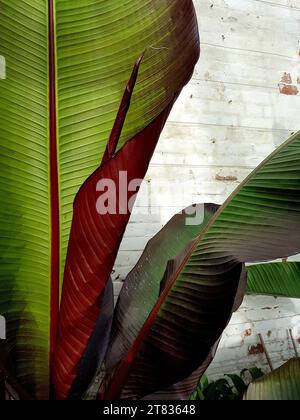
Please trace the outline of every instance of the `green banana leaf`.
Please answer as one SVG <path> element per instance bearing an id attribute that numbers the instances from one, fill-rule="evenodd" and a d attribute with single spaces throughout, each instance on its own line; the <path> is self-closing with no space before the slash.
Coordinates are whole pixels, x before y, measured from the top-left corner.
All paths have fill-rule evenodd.
<path id="1" fill-rule="evenodd" d="M 124 90 L 136 59 L 145 52 L 131 106 L 118 145 L 118 149 L 158 116 L 174 100 L 174 92 L 180 91 L 192 66 L 186 65 L 197 59 L 198 48 L 191 58 L 191 48 L 185 48 L 191 32 L 198 39 L 197 25 L 177 26 L 176 16 L 194 18 L 191 0 L 162 1 L 134 0 L 123 2 L 116 0 L 0 0 L 0 55 L 6 62 L 6 77 L 0 79 L 0 314 L 6 316 L 8 336 L 5 345 L 1 345 L 1 357 L 7 366 L 14 367 L 14 374 L 31 395 L 41 399 L 48 398 L 50 363 L 54 352 L 59 301 L 71 223 L 74 197 L 85 180 L 100 164 Z"/>
<path id="2" fill-rule="evenodd" d="M 291 360 L 280 368 L 275 370 L 269 374 L 257 380 L 250 384 L 246 393 L 245 392 L 244 400 L 253 401 L 257 400 L 261 401 L 266 400 L 279 401 L 296 400 L 300 400 L 300 358 L 296 358 Z"/>
<path id="3" fill-rule="evenodd" d="M 111 341 L 107 358 L 107 373 L 102 383 L 99 398 L 106 399 L 122 398 L 129 399 L 143 398 L 185 380 L 198 371 L 199 377 L 212 359 L 211 353 L 228 323 L 234 310 L 238 308 L 246 291 L 244 263 L 263 262 L 298 254 L 300 250 L 300 132 L 293 136 L 266 159 L 238 188 L 219 210 L 215 213 L 204 227 L 200 223 L 197 238 L 185 248 L 186 243 L 182 242 L 182 251 L 170 264 L 166 251 L 165 276 L 161 277 L 161 270 L 154 271 L 159 257 L 155 253 L 146 255 L 153 268 L 151 283 L 153 290 L 153 305 L 150 309 L 145 303 L 144 279 L 147 275 L 143 269 L 144 255 L 126 281 L 117 306 Z M 169 248 L 167 231 L 165 227 L 154 239 L 159 247 L 163 240 Z M 132 286 L 132 277 L 136 286 Z"/>
<path id="4" fill-rule="evenodd" d="M 300 263 L 294 262 L 284 262 L 280 263 L 275 263 L 255 265 L 247 267 L 248 280 L 247 287 L 247 294 L 264 295 L 268 295 L 293 298 L 300 298 Z"/>

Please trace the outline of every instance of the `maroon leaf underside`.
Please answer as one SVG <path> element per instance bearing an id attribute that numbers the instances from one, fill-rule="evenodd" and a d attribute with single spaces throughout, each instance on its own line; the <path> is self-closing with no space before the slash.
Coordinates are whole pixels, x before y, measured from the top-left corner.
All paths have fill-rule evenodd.
<path id="1" fill-rule="evenodd" d="M 161 400 L 167 401 L 176 400 L 189 400 L 193 392 L 197 387 L 199 381 L 211 363 L 215 356 L 219 343 L 218 341 L 215 346 L 211 350 L 207 358 L 200 368 L 196 370 L 188 377 L 182 381 L 166 389 L 147 396 L 142 399 L 144 400 L 156 401 Z"/>
<path id="2" fill-rule="evenodd" d="M 198 240 L 198 238 L 187 244 L 183 243 L 185 251 L 172 260 L 172 264 L 166 260 L 164 266 L 169 267 L 166 271 L 168 278 L 164 289 L 149 315 L 139 328 L 139 332 L 132 344 L 124 336 L 125 343 L 109 347 L 108 362 L 109 369 L 101 387 L 99 398 L 104 400 L 127 399 L 188 399 L 197 385 L 200 377 L 206 370 L 213 359 L 223 331 L 230 321 L 233 312 L 239 308 L 243 300 L 246 290 L 246 272 L 243 264 L 224 264 L 225 273 L 217 265 L 215 275 L 221 279 L 225 275 L 229 280 L 221 302 L 219 297 L 215 297 L 215 312 L 211 306 L 210 299 L 205 300 L 205 290 L 194 297 L 198 312 L 194 312 L 195 320 L 208 310 L 216 320 L 210 327 L 210 331 L 203 332 L 196 321 L 196 330 L 186 335 L 186 329 L 179 332 L 178 328 L 171 332 L 161 326 L 157 331 L 159 335 L 176 336 L 177 340 L 177 348 L 163 348 L 161 342 L 157 342 L 152 333 L 158 315 L 169 296 L 187 257 Z M 125 300 L 130 298 L 131 293 L 138 294 L 139 284 L 134 286 L 130 283 L 139 276 L 139 267 L 144 265 L 143 258 L 150 259 L 155 266 L 155 256 L 169 236 L 168 231 L 176 228 L 179 234 L 185 228 L 177 223 L 177 218 L 185 218 L 184 214 L 175 216 L 151 241 L 152 255 L 145 252 L 133 272 L 138 271 L 125 281 Z M 120 325 L 115 331 L 117 341 L 126 332 L 122 328 L 123 323 L 119 319 Z M 204 232 L 207 221 L 202 225 L 196 227 L 195 231 Z M 124 322 L 131 331 L 135 330 L 127 318 Z M 121 355 L 117 355 L 117 360 L 113 361 L 113 357 L 119 346 Z M 209 209 L 214 212 L 218 206 L 209 205 Z M 187 321 L 187 330 L 191 329 L 191 322 Z M 143 291 L 139 299 L 143 300 Z M 116 332 L 120 328 L 122 335 Z M 122 302 L 118 301 L 118 309 Z M 188 344 L 187 337 L 192 341 Z M 157 392 L 160 386 L 162 391 Z M 123 297 L 122 292 L 119 300 Z M 133 319 L 132 324 L 137 320 Z"/>
<path id="3" fill-rule="evenodd" d="M 187 399 L 196 387 L 200 378 L 206 371 L 213 359 L 224 329 L 228 326 L 233 312 L 237 310 L 241 304 L 246 291 L 246 280 L 245 269 L 238 265 L 232 272 L 228 271 L 228 277 L 231 278 L 229 290 L 222 311 L 223 315 L 219 317 L 218 322 L 211 326 L 211 331 L 206 333 L 199 342 L 195 341 L 188 344 L 184 340 L 186 335 L 177 331 L 177 342 L 182 341 L 181 348 L 178 344 L 176 355 L 175 350 L 170 351 L 166 348 L 158 347 L 151 329 L 155 323 L 157 314 L 164 304 L 167 294 L 158 301 L 127 356 L 121 362 L 105 380 L 102 385 L 99 399 L 107 400 L 124 399 L 178 399 Z M 160 329 L 160 334 L 170 334 L 167 330 Z M 155 392 L 159 383 L 163 390 Z M 182 364 L 181 353 L 185 355 L 186 359 Z M 201 335 L 199 330 L 194 336 Z M 153 360 L 151 366 L 148 360 Z"/>
<path id="4" fill-rule="evenodd" d="M 163 229 L 149 241 L 141 257 L 134 268 L 128 275 L 119 296 L 116 308 L 112 333 L 110 342 L 105 362 L 105 366 L 108 373 L 112 371 L 127 354 L 130 350 L 135 339 L 139 333 L 146 321 L 157 301 L 168 285 L 168 281 L 176 270 L 179 259 L 178 254 L 184 256 L 189 250 L 202 227 L 204 227 L 218 208 L 218 206 L 207 204 L 209 205 L 192 206 L 188 208 L 180 214 L 175 215 Z M 202 225 L 186 225 L 187 216 L 193 213 L 197 209 L 198 214 L 203 212 L 204 219 Z M 139 304 L 143 301 L 143 305 Z"/>
<path id="5" fill-rule="evenodd" d="M 110 338 L 114 312 L 114 291 L 112 278 L 110 278 L 103 293 L 103 298 L 99 307 L 101 308 L 100 314 L 95 328 L 89 340 L 89 342 L 85 350 L 82 358 L 78 367 L 76 378 L 69 393 L 68 398 L 70 400 L 79 400 L 83 397 L 90 386 L 94 382 L 103 362 L 106 353 Z"/>
<path id="6" fill-rule="evenodd" d="M 194 390 L 197 388 L 199 381 L 206 371 L 214 359 L 220 343 L 222 336 L 219 338 L 209 351 L 206 359 L 199 368 L 195 370 L 192 374 L 182 381 L 174 385 L 169 388 L 155 393 L 151 395 L 147 395 L 143 400 L 189 400 Z M 225 324 L 224 329 L 229 325 L 232 315 L 235 312 L 239 309 L 243 301 L 246 291 L 246 285 L 247 281 L 246 272 L 244 271 L 240 277 L 238 288 L 235 297 L 234 305 L 229 313 L 226 325 Z"/>
<path id="7" fill-rule="evenodd" d="M 172 107 L 173 101 L 148 127 L 127 143 L 116 155 L 97 170 L 85 183 L 77 195 L 74 205 L 74 212 L 65 271 L 57 341 L 53 371 L 53 382 L 57 399 L 66 399 L 76 377 L 79 364 L 100 314 L 100 304 L 102 295 L 113 268 L 117 253 L 129 219 L 130 214 L 111 214 L 101 215 L 97 213 L 96 205 L 99 194 L 96 187 L 100 179 L 109 179 L 114 181 L 118 199 L 119 191 L 120 171 L 127 171 L 128 184 L 132 180 L 144 178 L 161 132 Z M 136 192 L 128 192 L 128 201 L 132 199 Z"/>

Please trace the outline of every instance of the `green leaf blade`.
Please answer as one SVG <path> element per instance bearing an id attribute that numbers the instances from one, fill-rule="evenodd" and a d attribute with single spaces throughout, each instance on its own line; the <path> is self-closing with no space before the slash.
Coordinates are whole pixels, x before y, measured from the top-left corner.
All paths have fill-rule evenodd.
<path id="1" fill-rule="evenodd" d="M 49 326 L 50 322 L 49 281 L 50 262 L 49 257 L 50 234 L 49 229 L 48 114 L 48 88 L 47 84 L 48 64 L 47 3 L 30 0 L 22 3 L 22 8 L 15 2 L 0 0 L 0 53 L 6 60 L 6 78 L 0 81 L 0 219 L 0 235 L 1 239 L 0 252 L 0 314 L 6 317 L 8 338 L 4 345 L 3 354 L 9 355 L 14 361 L 15 372 L 23 385 L 29 386 L 29 391 L 40 398 L 46 398 L 48 394 L 49 374 Z"/>
<path id="2" fill-rule="evenodd" d="M 250 266 L 247 268 L 248 276 L 247 292 L 250 294 L 265 295 L 269 295 L 292 298 L 300 298 L 300 263 L 294 262 L 285 262 L 281 263 L 276 263 L 256 265 Z"/>
<path id="3" fill-rule="evenodd" d="M 297 359 L 293 359 L 278 369 L 250 384 L 248 389 L 244 396 L 244 400 L 253 401 L 257 400 L 262 401 L 266 400 L 279 401 L 300 401 L 300 358 Z"/>

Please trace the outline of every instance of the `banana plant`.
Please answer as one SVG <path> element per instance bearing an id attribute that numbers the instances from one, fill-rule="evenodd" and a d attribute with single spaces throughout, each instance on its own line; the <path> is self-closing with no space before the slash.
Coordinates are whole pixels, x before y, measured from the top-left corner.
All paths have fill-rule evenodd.
<path id="1" fill-rule="evenodd" d="M 98 398 L 188 398 L 214 356 L 220 337 L 232 314 L 239 306 L 246 290 L 246 263 L 264 262 L 299 253 L 300 203 L 300 133 L 296 134 L 268 158 L 234 193 L 221 208 L 211 204 L 204 206 L 202 223 L 187 223 L 192 208 L 176 216 L 150 243 L 140 261 L 127 278 L 119 299 L 112 325 L 113 303 L 110 275 L 129 217 L 125 210 L 100 215 L 97 206 L 100 180 L 112 180 L 120 193 L 121 172 L 127 172 L 127 183 L 144 177 L 162 129 L 174 102 L 189 79 L 199 55 L 199 40 L 196 16 L 191 0 L 133 0 L 129 3 L 100 0 L 29 0 L 23 2 L 0 0 L 0 54 L 6 62 L 5 78 L 0 80 L 0 198 L 0 314 L 6 316 L 8 338 L 1 347 L 2 362 L 34 398 L 81 399 L 97 368 L 102 367 L 102 381 Z M 129 191 L 125 204 L 133 201 L 136 191 Z M 198 214 L 202 206 L 194 206 L 193 210 Z"/>
<path id="2" fill-rule="evenodd" d="M 167 117 L 182 88 L 190 78 L 199 55 L 199 40 L 196 16 L 192 0 L 132 0 L 128 2 L 100 0 L 0 0 L 0 47 L 1 65 L 6 64 L 5 72 L 1 72 L 0 91 L 0 314 L 7 318 L 7 340 L 1 344 L 1 358 L 4 365 L 32 397 L 38 399 L 56 398 L 65 399 L 72 395 L 81 395 L 101 360 L 108 339 L 112 313 L 112 289 L 110 275 L 129 216 L 123 213 L 100 215 L 96 210 L 98 180 L 109 178 L 119 184 L 120 172 L 127 171 L 128 181 L 143 178 Z M 134 199 L 134 192 L 129 192 L 128 199 Z"/>
<path id="3" fill-rule="evenodd" d="M 212 359 L 222 333 L 231 318 L 232 312 L 238 308 L 246 291 L 246 274 L 245 263 L 263 262 L 298 254 L 300 250 L 299 230 L 300 226 L 300 133 L 296 133 L 272 154 L 243 182 L 219 210 L 210 205 L 205 206 L 203 224 L 187 226 L 185 213 L 175 216 L 163 230 L 151 240 L 139 262 L 127 278 L 119 298 L 115 314 L 111 337 L 105 361 L 105 373 L 98 398 L 108 399 L 121 398 L 158 398 L 162 396 L 172 398 L 189 397 Z M 189 208 L 186 214 L 192 214 Z"/>

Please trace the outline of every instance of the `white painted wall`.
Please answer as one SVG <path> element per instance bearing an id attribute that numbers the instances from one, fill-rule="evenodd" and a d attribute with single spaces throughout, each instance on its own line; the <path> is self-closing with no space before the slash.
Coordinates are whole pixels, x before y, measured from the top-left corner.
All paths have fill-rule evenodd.
<path id="1" fill-rule="evenodd" d="M 230 373 L 235 373 L 239 374 L 243 369 L 253 367 L 261 367 L 266 374 L 270 369 L 259 338 L 259 334 L 261 334 L 271 361 L 274 368 L 278 367 L 291 358 L 296 356 L 289 331 L 291 329 L 299 356 L 300 356 L 300 305 L 299 300 L 291 299 L 277 299 L 273 297 L 248 296 L 244 301 L 238 312 L 233 315 L 230 325 L 225 331 L 217 353 L 215 358 L 207 373 L 210 379 L 219 379 L 223 374 Z"/>
<path id="2" fill-rule="evenodd" d="M 201 58 L 191 82 L 185 89 L 173 110 L 150 166 L 144 185 L 140 194 L 137 214 L 133 215 L 119 253 L 115 268 L 114 279 L 122 280 L 137 261 L 146 243 L 166 222 L 177 210 L 196 202 L 209 202 L 222 203 L 239 184 L 261 161 L 294 132 L 300 129 L 300 0 L 194 0 L 199 20 L 202 45 Z M 225 333 L 215 362 L 210 371 L 213 376 L 258 364 L 265 366 L 264 354 L 249 355 L 249 348 L 258 344 L 258 332 L 263 334 L 275 365 L 293 355 L 291 343 L 287 338 L 287 329 L 292 328 L 296 339 L 300 339 L 300 301 L 248 297 Z M 153 214 L 141 214 L 149 190 L 154 204 Z M 177 194 L 178 182 L 186 187 L 184 196 L 178 203 Z"/>

